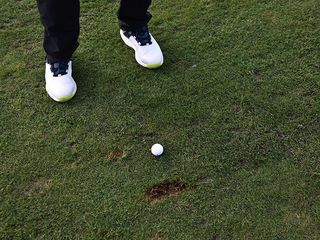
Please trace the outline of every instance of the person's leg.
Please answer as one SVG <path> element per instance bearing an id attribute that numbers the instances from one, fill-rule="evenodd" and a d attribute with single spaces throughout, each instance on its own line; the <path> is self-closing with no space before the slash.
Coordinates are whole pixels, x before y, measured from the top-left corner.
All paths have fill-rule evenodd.
<path id="1" fill-rule="evenodd" d="M 61 60 L 70 59 L 73 53 L 78 46 L 79 26 L 79 19 L 80 5 L 79 0 L 37 0 L 38 8 L 40 13 L 41 21 L 44 27 L 44 49 L 47 55 L 47 62 L 52 63 L 57 62 Z"/>
<path id="2" fill-rule="evenodd" d="M 120 9 L 119 7 L 118 16 L 120 28 L 120 33 L 121 37 L 125 44 L 135 50 L 135 58 L 138 63 L 142 66 L 151 69 L 160 67 L 163 63 L 163 55 L 161 50 L 158 44 L 151 34 L 150 34 L 147 26 L 152 16 L 148 11 L 148 7 L 151 5 L 151 0 L 121 0 Z"/>
<path id="3" fill-rule="evenodd" d="M 152 16 L 151 15 L 148 11 L 148 9 L 151 3 L 151 0 L 121 0 L 120 5 L 118 12 L 118 16 L 120 27 L 121 29 L 126 30 L 136 29 L 148 24 Z"/>
<path id="4" fill-rule="evenodd" d="M 38 8 L 40 13 L 41 21 L 44 27 L 44 41 L 43 43 L 46 54 L 45 73 L 46 87 L 46 91 L 51 98 L 58 102 L 64 102 L 70 100 L 75 95 L 77 88 L 76 84 L 72 76 L 72 64 L 71 57 L 78 46 L 79 24 L 79 19 L 80 5 L 79 0 L 37 0 Z"/>

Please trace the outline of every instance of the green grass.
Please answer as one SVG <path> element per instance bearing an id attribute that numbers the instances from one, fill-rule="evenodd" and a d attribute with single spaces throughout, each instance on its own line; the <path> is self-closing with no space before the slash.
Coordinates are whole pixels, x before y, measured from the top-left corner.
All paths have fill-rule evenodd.
<path id="1" fill-rule="evenodd" d="M 78 84 L 78 91 L 74 100 L 58 105 L 47 96 L 44 86 L 44 54 L 42 48 L 42 30 L 35 2 L 30 0 L 10 1 L 0 0 L 0 105 L 0 239 L 172 239 L 176 240 L 247 239 L 320 239 L 320 71 L 319 58 L 320 35 L 319 20 L 320 4 L 318 0 L 296 0 L 268 1 L 248 0 L 238 1 L 198 0 L 154 1 L 151 10 L 154 16 L 150 24 L 150 29 L 161 45 L 165 58 L 163 68 L 153 71 L 144 69 L 136 64 L 132 51 L 121 42 L 115 15 L 119 1 L 82 1 L 80 46 L 74 56 L 74 76 Z M 145 190 L 161 181 L 180 179 L 188 183 L 189 189 L 180 195 L 164 198 L 157 202 L 149 203 L 143 200 Z M 166 153 L 156 160 L 149 151 L 152 143 L 163 143 Z M 110 152 L 116 149 L 124 150 L 127 156 L 118 160 L 109 159 Z"/>

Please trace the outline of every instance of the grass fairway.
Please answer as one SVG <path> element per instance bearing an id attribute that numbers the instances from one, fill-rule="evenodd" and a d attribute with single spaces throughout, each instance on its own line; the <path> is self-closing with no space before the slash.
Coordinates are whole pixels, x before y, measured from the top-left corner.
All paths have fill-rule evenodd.
<path id="1" fill-rule="evenodd" d="M 165 58 L 163 67 L 154 71 L 144 69 L 135 63 L 133 51 L 122 43 L 115 15 L 119 2 L 115 0 L 82 1 L 80 46 L 74 56 L 74 76 L 79 87 L 75 99 L 63 104 L 56 103 L 47 96 L 44 86 L 44 54 L 42 48 L 42 29 L 34 0 L 7 1 L 0 0 L 0 123 L 0 239 L 117 239 L 160 240 L 291 239 L 320 239 L 320 35 L 319 17 L 320 5 L 319 0 L 240 0 L 154 0 L 151 10 L 154 16 L 150 24 L 150 29 L 162 48 Z M 160 158 L 151 157 L 150 146 L 158 142 L 165 146 L 165 155 Z M 170 196 L 161 196 L 168 191 Z"/>

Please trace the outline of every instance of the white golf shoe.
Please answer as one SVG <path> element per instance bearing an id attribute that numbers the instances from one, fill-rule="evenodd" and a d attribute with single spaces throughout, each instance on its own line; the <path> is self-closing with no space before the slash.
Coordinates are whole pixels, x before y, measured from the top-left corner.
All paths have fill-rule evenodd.
<path id="1" fill-rule="evenodd" d="M 46 84 L 46 90 L 49 96 L 54 100 L 58 102 L 65 102 L 71 99 L 75 94 L 77 89 L 77 85 L 72 77 L 72 60 L 67 60 L 59 62 L 51 64 L 46 62 L 45 78 Z"/>
<path id="2" fill-rule="evenodd" d="M 125 44 L 135 50 L 135 58 L 138 63 L 144 67 L 151 69 L 159 68 L 163 64 L 164 58 L 163 60 L 163 55 L 159 45 L 153 37 L 149 32 L 146 25 L 138 30 L 126 31 L 121 29 L 120 32 L 121 37 Z"/>

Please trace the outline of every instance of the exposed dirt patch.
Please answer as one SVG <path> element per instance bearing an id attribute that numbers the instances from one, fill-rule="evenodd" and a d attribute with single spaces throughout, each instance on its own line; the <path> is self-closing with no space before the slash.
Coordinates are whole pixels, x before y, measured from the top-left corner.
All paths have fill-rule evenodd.
<path id="1" fill-rule="evenodd" d="M 127 156 L 127 152 L 123 150 L 117 148 L 115 149 L 110 151 L 108 155 L 108 158 L 112 160 L 119 160 L 125 158 Z"/>
<path id="2" fill-rule="evenodd" d="M 188 185 L 187 183 L 180 180 L 169 181 L 165 181 L 161 182 L 152 186 L 145 191 L 144 199 L 149 202 L 154 202 L 159 200 L 167 196 L 175 196 L 187 190 L 188 189 Z"/>
<path id="3" fill-rule="evenodd" d="M 24 189 L 23 194 L 28 197 L 30 197 L 35 194 L 42 194 L 46 192 L 50 187 L 51 185 L 51 181 L 50 179 L 42 178 L 37 178 L 39 179 L 35 179 Z"/>

